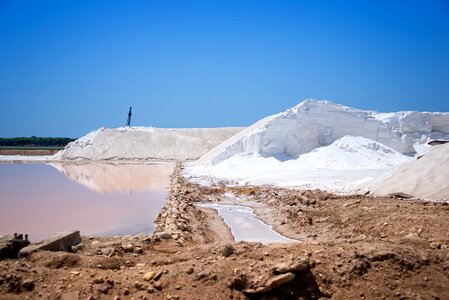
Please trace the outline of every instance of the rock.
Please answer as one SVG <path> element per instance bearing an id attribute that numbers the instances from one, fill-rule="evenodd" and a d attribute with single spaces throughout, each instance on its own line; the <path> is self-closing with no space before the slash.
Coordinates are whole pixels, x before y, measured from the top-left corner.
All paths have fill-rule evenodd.
<path id="1" fill-rule="evenodd" d="M 129 290 L 125 288 L 123 291 L 123 294 L 126 295 L 124 296 L 129 295 L 130 291 Z"/>
<path id="2" fill-rule="evenodd" d="M 98 284 L 104 283 L 104 279 L 101 277 L 97 278 L 96 277 L 93 281 L 93 283 Z"/>
<path id="3" fill-rule="evenodd" d="M 275 267 L 275 271 L 278 273 L 298 272 L 302 272 L 308 269 L 309 267 L 309 263 L 308 259 L 303 259 L 303 260 L 296 262 L 287 263 L 281 264 Z"/>
<path id="4" fill-rule="evenodd" d="M 101 241 L 96 240 L 92 241 L 91 245 L 94 246 L 99 246 L 103 243 L 99 242 Z"/>
<path id="5" fill-rule="evenodd" d="M 106 294 L 107 294 L 110 287 L 107 285 L 102 285 L 99 289 L 100 292 Z"/>
<path id="6" fill-rule="evenodd" d="M 195 280 L 199 280 L 207 278 L 210 274 L 211 273 L 207 272 L 203 271 L 204 272 L 200 272 L 195 276 Z"/>
<path id="7" fill-rule="evenodd" d="M 151 294 L 155 292 L 155 289 L 152 287 L 148 287 L 147 292 Z"/>
<path id="8" fill-rule="evenodd" d="M 65 232 L 60 232 L 39 243 L 33 244 L 21 249 L 19 252 L 19 257 L 23 257 L 27 256 L 31 253 L 37 251 L 43 250 L 52 251 L 70 251 L 71 247 L 81 242 L 80 233 L 79 231 L 63 231 Z"/>
<path id="9" fill-rule="evenodd" d="M 122 247 L 125 252 L 133 252 L 134 248 L 134 246 L 130 243 L 129 243 L 125 245 L 122 245 Z"/>
<path id="10" fill-rule="evenodd" d="M 228 283 L 228 287 L 235 290 L 241 291 L 247 287 L 248 285 L 248 281 L 246 277 L 242 275 L 238 275 L 231 279 Z"/>
<path id="11" fill-rule="evenodd" d="M 155 274 L 153 279 L 156 281 L 159 280 L 162 275 L 162 273 L 164 272 L 160 271 Z"/>
<path id="12" fill-rule="evenodd" d="M 192 274 L 194 271 L 193 267 L 191 267 L 185 272 L 188 274 Z"/>
<path id="13" fill-rule="evenodd" d="M 148 271 L 150 272 L 145 273 L 143 277 L 143 280 L 148 281 L 152 280 L 154 278 L 155 274 L 156 273 L 152 271 Z"/>
<path id="14" fill-rule="evenodd" d="M 153 285 L 155 289 L 160 290 L 158 291 L 162 290 L 162 284 L 159 282 L 155 282 Z"/>
<path id="15" fill-rule="evenodd" d="M 159 238 L 160 239 L 172 239 L 172 235 L 170 233 L 166 232 L 161 232 L 159 233 L 155 233 L 155 237 Z"/>
<path id="16" fill-rule="evenodd" d="M 101 255 L 110 256 L 115 252 L 115 249 L 111 247 L 106 247 L 108 248 L 104 248 L 100 249 L 100 251 Z"/>
<path id="17" fill-rule="evenodd" d="M 19 251 L 23 248 L 29 245 L 31 243 L 28 241 L 28 237 L 26 234 L 24 239 L 23 234 L 14 234 L 14 236 L 7 235 L 3 236 L 0 236 L 0 260 L 6 259 L 10 258 L 11 259 L 17 258 L 18 256 Z"/>
<path id="18" fill-rule="evenodd" d="M 134 287 L 139 290 L 143 290 L 145 289 L 145 285 L 143 285 L 143 284 L 139 282 L 135 282 Z"/>
<path id="19" fill-rule="evenodd" d="M 295 274 L 293 273 L 286 273 L 274 277 L 269 280 L 264 286 L 253 289 L 246 289 L 242 291 L 245 293 L 252 294 L 263 293 L 271 290 L 275 288 L 291 281 L 295 278 Z"/>
<path id="20" fill-rule="evenodd" d="M 404 199 L 408 199 L 415 198 L 413 197 L 415 196 L 411 195 L 405 193 L 399 192 L 395 192 L 397 193 L 391 193 L 386 196 L 395 198 Z"/>
<path id="21" fill-rule="evenodd" d="M 22 285 L 26 290 L 31 291 L 33 290 L 35 286 L 34 281 L 30 279 L 27 279 L 22 282 Z"/>

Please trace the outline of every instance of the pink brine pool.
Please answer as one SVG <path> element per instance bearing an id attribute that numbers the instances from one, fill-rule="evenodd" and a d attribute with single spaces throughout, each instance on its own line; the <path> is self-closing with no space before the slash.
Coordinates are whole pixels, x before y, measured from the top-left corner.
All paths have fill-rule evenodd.
<path id="1" fill-rule="evenodd" d="M 154 229 L 153 221 L 165 203 L 168 194 L 169 176 L 174 166 L 170 163 L 152 164 L 93 164 L 0 164 L 0 235 L 18 233 L 29 234 L 30 241 L 38 241 L 57 231 L 70 230 L 80 230 L 82 235 L 94 235 L 101 236 L 122 235 L 142 233 L 152 233 Z"/>

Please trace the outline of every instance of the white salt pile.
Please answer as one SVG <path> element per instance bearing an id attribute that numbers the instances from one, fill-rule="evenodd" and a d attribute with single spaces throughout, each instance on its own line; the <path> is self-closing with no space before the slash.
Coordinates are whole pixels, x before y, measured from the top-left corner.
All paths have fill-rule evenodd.
<path id="1" fill-rule="evenodd" d="M 296 106 L 281 113 L 267 117 L 242 131 L 208 153 L 199 160 L 197 164 L 216 164 L 238 153 L 258 153 L 265 157 L 270 156 L 278 157 L 289 156 L 295 158 L 318 147 L 327 146 L 346 135 L 355 136 L 361 136 L 376 141 L 404 154 L 414 155 L 417 151 L 414 146 L 419 147 L 431 139 L 449 139 L 449 113 L 408 112 L 382 113 L 360 110 L 337 104 L 328 101 L 306 100 Z"/>
<path id="2" fill-rule="evenodd" d="M 444 144 L 431 147 L 430 151 L 425 155 L 419 159 L 414 159 L 394 169 L 367 185 L 368 189 L 373 191 L 375 195 L 381 196 L 393 193 L 405 193 L 420 198 L 431 200 L 449 200 L 449 144 Z"/>
<path id="3" fill-rule="evenodd" d="M 313 189 L 319 188 L 338 193 L 346 193 L 356 191 L 361 183 L 379 176 L 391 168 L 407 161 L 411 158 L 372 140 L 360 137 L 345 136 L 328 146 L 318 148 L 306 154 L 301 155 L 296 159 L 282 161 L 270 156 L 264 157 L 257 153 L 237 154 L 215 165 L 190 164 L 185 168 L 186 174 L 196 177 L 211 177 L 236 181 L 240 184 L 274 184 L 280 186 L 286 186 Z"/>
<path id="4" fill-rule="evenodd" d="M 132 127 L 123 127 L 114 129 L 106 128 L 101 128 L 92 132 L 81 138 L 67 145 L 65 149 L 55 154 L 54 159 L 59 160 L 190 160 L 197 159 L 211 149 L 242 130 L 242 128 L 172 128 Z"/>
<path id="5" fill-rule="evenodd" d="M 267 117 L 250 126 L 212 150 L 197 161 L 188 165 L 184 174 L 195 178 L 208 177 L 236 180 L 238 184 L 270 184 L 313 189 L 318 188 L 337 193 L 345 193 L 364 192 L 361 186 L 385 173 L 392 168 L 409 160 L 411 156 L 427 151 L 427 142 L 432 139 L 449 139 L 449 113 L 411 112 L 383 113 L 355 109 L 327 101 L 307 100 L 284 112 Z"/>

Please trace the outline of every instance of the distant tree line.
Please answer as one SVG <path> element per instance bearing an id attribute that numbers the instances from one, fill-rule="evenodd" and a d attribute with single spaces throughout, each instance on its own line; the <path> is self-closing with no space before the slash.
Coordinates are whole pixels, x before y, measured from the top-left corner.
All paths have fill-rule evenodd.
<path id="1" fill-rule="evenodd" d="M 4 138 L 0 138 L 0 147 L 64 147 L 70 142 L 74 141 L 75 139 L 64 137 L 39 137 L 33 136 L 31 137 L 26 137 Z"/>

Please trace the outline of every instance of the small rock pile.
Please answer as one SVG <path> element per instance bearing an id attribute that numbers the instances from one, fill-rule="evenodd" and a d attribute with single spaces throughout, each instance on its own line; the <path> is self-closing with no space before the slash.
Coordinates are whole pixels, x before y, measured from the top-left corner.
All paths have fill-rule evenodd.
<path id="1" fill-rule="evenodd" d="M 269 264 L 268 265 L 264 264 L 250 270 L 243 270 L 237 269 L 233 270 L 234 276 L 228 283 L 229 288 L 241 291 L 248 295 L 260 294 L 269 292 L 278 287 L 293 281 L 293 280 L 298 277 L 304 278 L 306 273 L 310 271 L 309 259 L 293 259 L 288 262 L 273 265 Z"/>
<path id="2" fill-rule="evenodd" d="M 189 197 L 184 196 L 189 192 L 182 189 L 182 177 L 180 174 L 180 169 L 178 166 L 174 171 L 171 177 L 171 182 L 169 198 L 168 198 L 167 203 L 156 218 L 156 228 L 153 237 L 156 239 L 173 239 L 182 244 L 189 239 L 189 233 L 191 229 L 188 224 L 188 220 L 186 217 L 189 211 L 190 210 L 194 209 Z"/>

